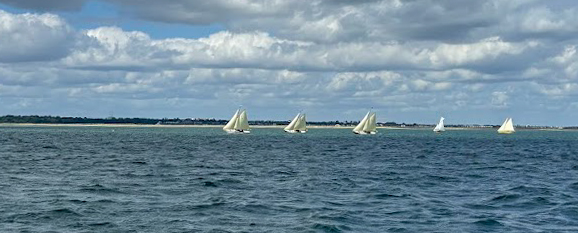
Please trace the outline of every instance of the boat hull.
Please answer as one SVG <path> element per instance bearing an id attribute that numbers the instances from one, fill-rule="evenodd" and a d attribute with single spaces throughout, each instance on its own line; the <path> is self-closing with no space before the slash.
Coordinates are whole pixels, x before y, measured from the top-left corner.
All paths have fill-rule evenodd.
<path id="1" fill-rule="evenodd" d="M 377 133 L 376 131 L 369 132 L 363 131 L 357 131 L 359 132 L 354 131 L 353 133 L 355 134 L 364 135 L 373 135 Z"/>
<path id="2" fill-rule="evenodd" d="M 248 130 L 243 130 L 239 131 L 237 130 L 225 130 L 225 132 L 227 132 L 229 134 L 248 134 L 251 132 Z"/>
<path id="3" fill-rule="evenodd" d="M 499 134 L 511 134 L 515 133 L 515 131 L 498 131 Z"/>
<path id="4" fill-rule="evenodd" d="M 293 130 L 284 130 L 285 132 L 295 134 L 301 133 L 303 134 L 307 132 L 308 131 Z"/>

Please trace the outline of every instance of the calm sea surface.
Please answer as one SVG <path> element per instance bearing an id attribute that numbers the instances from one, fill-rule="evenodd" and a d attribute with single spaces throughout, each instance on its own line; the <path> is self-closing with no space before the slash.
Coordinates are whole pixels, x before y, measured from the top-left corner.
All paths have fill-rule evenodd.
<path id="1" fill-rule="evenodd" d="M 99 127 L 0 127 L 0 232 L 578 232 L 578 131 L 519 131 L 512 135 L 499 135 L 493 130 L 461 130 L 435 134 L 430 130 L 381 130 L 378 135 L 353 135 L 349 129 L 312 129 L 306 135 L 288 135 L 277 129 L 254 129 L 251 135 L 227 135 L 218 128 L 121 128 Z"/>

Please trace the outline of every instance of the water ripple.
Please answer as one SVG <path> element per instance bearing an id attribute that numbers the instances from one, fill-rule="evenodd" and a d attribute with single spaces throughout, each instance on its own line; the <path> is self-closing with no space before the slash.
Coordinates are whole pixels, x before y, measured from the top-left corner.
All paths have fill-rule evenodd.
<path id="1" fill-rule="evenodd" d="M 449 131 L 440 135 L 427 130 L 383 130 L 371 137 L 361 137 L 351 134 L 349 129 L 315 129 L 304 135 L 287 135 L 276 129 L 255 129 L 251 135 L 225 135 L 219 128 L 115 128 L 114 132 L 105 127 L 0 127 L 0 210 L 0 232 L 574 232 L 578 231 L 578 174 L 578 132 L 520 131 L 513 135 L 503 136 L 489 130 Z"/>

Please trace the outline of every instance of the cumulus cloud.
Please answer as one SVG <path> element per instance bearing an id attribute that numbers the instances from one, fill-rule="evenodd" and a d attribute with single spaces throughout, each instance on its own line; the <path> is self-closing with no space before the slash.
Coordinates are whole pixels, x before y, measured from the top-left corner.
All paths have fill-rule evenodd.
<path id="1" fill-rule="evenodd" d="M 492 97 L 491 102 L 494 106 L 503 108 L 508 106 L 507 101 L 509 96 L 508 96 L 506 92 L 496 91 L 492 93 Z"/>
<path id="2" fill-rule="evenodd" d="M 552 34 L 557 35 L 562 35 L 570 33 L 574 33 L 578 31 L 578 27 L 575 26 L 575 23 L 578 19 L 578 10 L 575 8 L 571 8 L 556 12 L 547 7 L 538 7 L 531 9 L 521 17 L 519 24 L 522 32 L 540 34 L 547 36 Z"/>
<path id="3" fill-rule="evenodd" d="M 66 56 L 75 43 L 75 33 L 65 21 L 58 16 L 51 14 L 13 14 L 0 10 L 0 62 L 24 62 L 54 60 Z"/>
<path id="4" fill-rule="evenodd" d="M 400 41 L 426 41 L 469 42 L 500 35 L 504 38 L 526 38 L 540 34 L 547 37 L 569 36 L 577 29 L 572 25 L 576 20 L 576 8 L 572 0 L 549 1 L 523 0 L 510 1 L 490 0 L 467 2 L 456 0 L 448 0 L 436 1 L 432 0 L 418 1 L 393 0 L 349 1 L 321 0 L 304 1 L 220 0 L 209 1 L 195 0 L 150 1 L 135 0 L 106 0 L 111 4 L 118 7 L 123 14 L 141 19 L 169 23 L 182 23 L 196 25 L 210 25 L 219 24 L 235 32 L 254 31 L 266 31 L 285 38 L 322 42 L 363 41 L 381 41 L 385 40 Z M 31 1 L 2 0 L 1 3 L 26 9 L 53 10 L 79 10 L 85 0 Z"/>
<path id="5" fill-rule="evenodd" d="M 578 78 L 578 55 L 576 52 L 576 46 L 574 45 L 568 45 L 561 54 L 550 59 L 553 63 L 559 66 L 564 72 L 564 78 L 569 79 L 574 79 Z"/>
<path id="6" fill-rule="evenodd" d="M 197 25 L 221 24 L 234 31 L 267 31 L 287 38 L 323 42 L 396 40 L 470 41 L 494 36 L 506 27 L 503 22 L 516 24 L 518 28 L 512 27 L 507 29 L 519 31 L 529 27 L 533 31 L 536 25 L 546 28 L 559 24 L 563 21 L 572 23 L 571 18 L 566 20 L 554 17 L 550 20 L 546 19 L 541 22 L 531 22 L 534 14 L 552 15 L 533 8 L 534 5 L 547 9 L 548 4 L 539 4 L 532 0 L 510 1 L 492 0 L 469 2 L 454 0 L 432 1 L 434 0 L 418 1 L 390 0 L 352 1 L 317 0 L 309 1 L 271 1 L 251 0 L 229 1 L 221 0 L 211 1 L 189 0 L 176 0 L 167 2 L 132 0 L 109 0 L 107 1 L 118 6 L 126 13 L 142 19 L 170 23 L 183 23 Z M 503 18 L 509 16 L 515 13 L 511 22 Z M 568 12 L 566 16 L 572 16 L 572 12 Z"/>
<path id="7" fill-rule="evenodd" d="M 221 24 L 234 31 L 266 31 L 292 39 L 300 39 L 329 42 L 371 40 L 437 40 L 450 41 L 474 39 L 472 35 L 479 31 L 487 31 L 499 23 L 504 14 L 521 8 L 533 1 L 506 1 L 495 0 L 468 2 L 456 0 L 432 1 L 434 0 L 420 1 L 388 0 L 356 1 L 315 0 L 311 1 L 284 1 L 240 0 L 236 1 L 216 0 L 212 1 L 192 0 L 154 1 L 130 0 L 106 0 L 120 8 L 124 15 L 130 15 L 142 19 L 170 23 L 183 23 L 197 25 Z M 54 10 L 68 10 L 79 9 L 85 1 L 61 0 L 57 1 L 25 1 L 3 0 L 4 4 L 27 9 Z M 486 34 L 481 37 L 496 36 Z"/>
<path id="8" fill-rule="evenodd" d="M 205 38 L 193 39 L 151 39 L 145 32 L 127 31 L 114 27 L 102 27 L 85 31 L 80 42 L 83 46 L 79 47 L 62 61 L 66 66 L 90 69 L 111 69 L 128 70 L 151 69 L 188 69 L 192 67 L 205 68 L 247 68 L 301 71 L 336 71 L 340 72 L 415 69 L 429 70 L 467 68 L 481 72 L 497 72 L 484 67 L 502 64 L 506 60 L 525 59 L 525 52 L 533 49 L 537 45 L 532 42 L 522 42 L 516 43 L 506 42 L 497 37 L 490 38 L 471 43 L 455 44 L 389 43 L 367 42 L 355 42 L 330 45 L 304 41 L 283 39 L 261 32 L 235 33 L 224 31 L 216 33 Z M 511 66 L 509 70 L 517 70 L 519 66 Z"/>

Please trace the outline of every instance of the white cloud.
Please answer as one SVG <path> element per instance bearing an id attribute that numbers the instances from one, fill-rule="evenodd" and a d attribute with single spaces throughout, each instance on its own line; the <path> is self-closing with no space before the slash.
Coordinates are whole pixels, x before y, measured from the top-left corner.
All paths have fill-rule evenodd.
<path id="1" fill-rule="evenodd" d="M 351 91 L 357 93 L 367 91 L 374 91 L 381 90 L 378 94 L 384 94 L 380 92 L 387 90 L 387 88 L 391 88 L 395 83 L 401 81 L 402 78 L 400 74 L 397 73 L 384 71 L 385 72 L 369 72 L 365 73 L 361 72 L 357 73 L 353 73 L 349 72 L 345 73 L 339 73 L 332 77 L 327 86 L 328 91 L 336 92 Z"/>
<path id="2" fill-rule="evenodd" d="M 504 108 L 508 106 L 507 100 L 508 102 L 509 97 L 506 92 L 500 91 L 494 91 L 496 92 L 492 92 L 492 95 L 491 104 L 499 108 Z"/>
<path id="3" fill-rule="evenodd" d="M 487 67 L 475 67 L 476 63 L 488 66 L 506 59 L 514 60 L 525 52 L 531 51 L 536 45 L 532 42 L 509 43 L 496 38 L 484 39 L 478 42 L 461 44 L 390 43 L 360 42 L 342 43 L 331 45 L 277 38 L 261 32 L 243 33 L 219 32 L 201 39 L 169 39 L 153 40 L 146 33 L 134 31 L 128 32 L 117 28 L 103 27 L 85 31 L 79 47 L 63 60 L 64 66 L 93 69 L 109 68 L 123 70 L 145 70 L 207 68 L 246 68 L 303 71 L 325 71 L 352 72 L 364 70 L 376 71 L 383 70 L 418 69 L 452 69 L 466 67 L 484 72 Z M 510 69 L 519 69 L 516 65 Z"/>
<path id="4" fill-rule="evenodd" d="M 533 33 L 553 33 L 557 34 L 561 33 L 576 32 L 578 31 L 578 27 L 576 27 L 575 22 L 578 21 L 578 12 L 576 8 L 572 9 L 572 8 L 557 12 L 555 12 L 550 9 L 546 7 L 538 7 L 529 10 L 520 21 L 522 31 Z"/>
<path id="5" fill-rule="evenodd" d="M 432 63 L 435 65 L 439 64 L 443 66 L 448 66 L 448 64 L 455 65 L 460 65 L 470 63 L 484 62 L 484 60 L 492 60 L 502 55 L 515 55 L 519 54 L 532 45 L 532 43 L 526 44 L 516 44 L 502 41 L 499 37 L 493 37 L 491 38 L 484 39 L 476 43 L 456 45 L 454 44 L 442 44 L 435 49 L 431 56 Z"/>
<path id="6" fill-rule="evenodd" d="M 67 55 L 70 48 L 74 46 L 75 38 L 75 33 L 68 25 L 65 21 L 58 16 L 51 14 L 13 14 L 0 10 L 0 63 L 42 61 L 47 61 L 57 59 Z"/>

